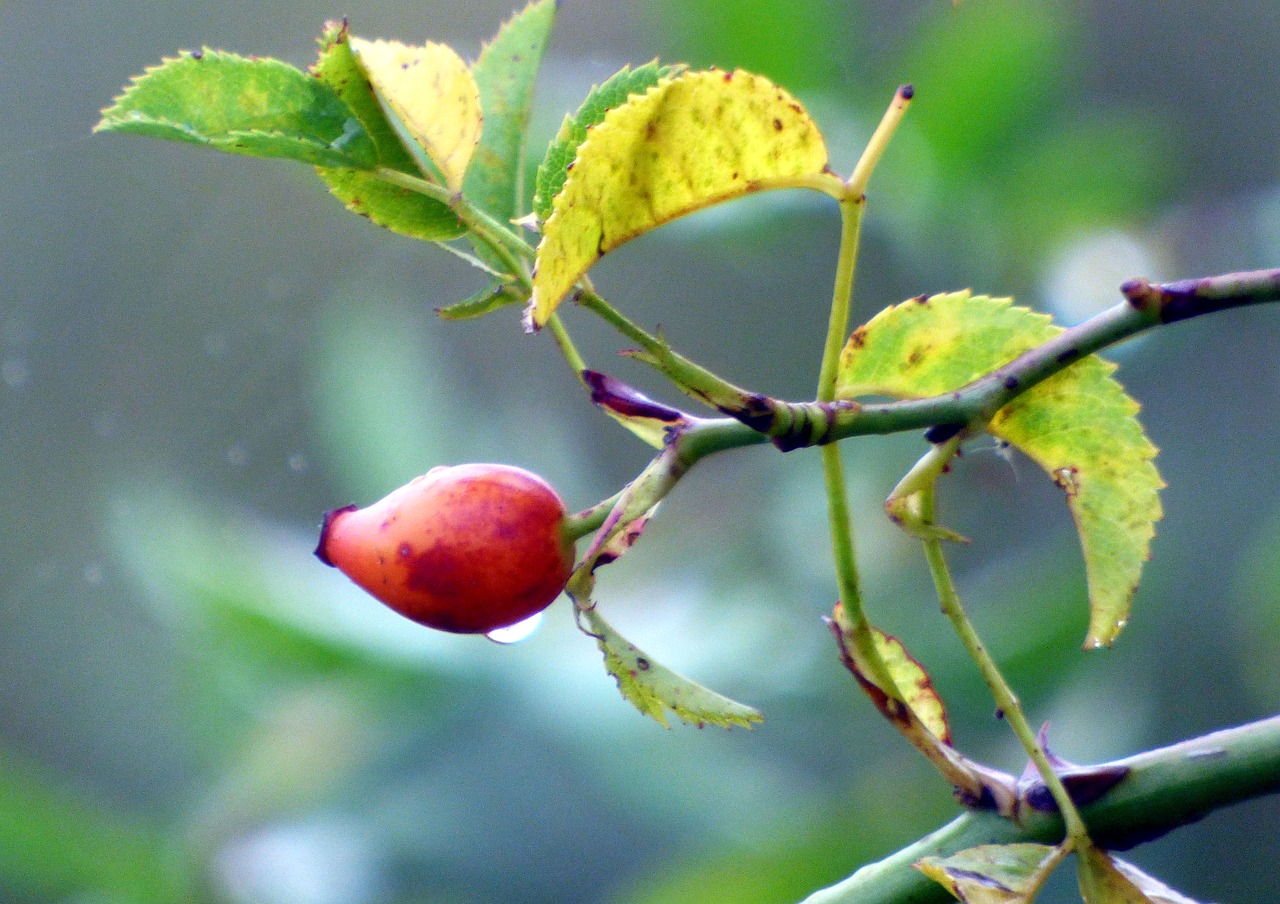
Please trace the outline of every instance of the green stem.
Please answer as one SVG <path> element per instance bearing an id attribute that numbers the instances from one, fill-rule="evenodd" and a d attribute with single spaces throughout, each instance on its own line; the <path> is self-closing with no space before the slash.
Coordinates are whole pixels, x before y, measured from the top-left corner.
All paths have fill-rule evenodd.
<path id="1" fill-rule="evenodd" d="M 610 497 L 578 513 L 568 516 L 565 520 L 564 528 L 565 534 L 575 541 L 586 535 L 594 532 L 600 528 L 621 499 L 625 490 L 622 490 Z"/>
<path id="2" fill-rule="evenodd" d="M 860 196 L 864 195 L 871 175 L 888 145 L 889 141 L 904 116 L 914 94 L 912 85 L 902 85 L 897 89 L 894 99 L 875 130 L 853 172 L 846 183 L 848 195 Z"/>
<path id="3" fill-rule="evenodd" d="M 1148 752 L 1105 765 L 1127 771 L 1124 780 L 1080 812 L 1098 844 L 1106 848 L 1126 848 L 1197 820 L 1215 809 L 1280 791 L 1280 715 Z M 1030 811 L 1018 824 L 989 811 L 969 811 L 945 826 L 880 861 L 866 865 L 842 882 L 807 897 L 805 904 L 955 904 L 953 897 L 942 887 L 910 866 L 926 856 L 946 857 L 976 845 L 1027 842 L 1052 843 L 1063 836 L 1064 824 L 1058 812 Z"/>
<path id="4" fill-rule="evenodd" d="M 877 647 L 870 623 L 864 608 L 856 559 L 856 548 L 839 444 L 831 443 L 821 446 L 821 457 L 828 508 L 828 518 L 839 597 L 844 614 L 843 625 L 859 665 L 879 688 L 900 700 L 902 696 Z M 895 101 L 886 114 L 854 171 L 857 180 L 847 184 L 848 190 L 840 200 L 841 238 L 827 331 L 819 374 L 816 398 L 820 405 L 834 400 L 841 353 L 847 332 L 855 280 L 862 217 L 865 210 L 865 185 L 906 107 Z"/>
<path id="5" fill-rule="evenodd" d="M 828 512 L 828 521 L 834 559 L 838 594 L 844 614 L 843 627 L 859 665 L 873 682 L 888 694 L 900 700 L 902 696 L 877 647 L 863 603 L 847 487 L 839 444 L 832 443 L 822 446 L 820 450 Z M 849 311 L 855 278 L 861 219 L 865 208 L 864 198 L 860 195 L 841 200 L 842 232 L 832 303 L 817 392 L 820 402 L 833 400 L 840 354 L 848 327 Z"/>
<path id="6" fill-rule="evenodd" d="M 827 332 L 819 374 L 816 399 L 821 403 L 834 400 L 841 353 L 847 338 L 851 302 L 854 286 L 862 216 L 865 210 L 865 198 L 861 194 L 840 200 L 841 224 L 841 239 Z"/>
<path id="7" fill-rule="evenodd" d="M 471 233 L 486 243 L 509 268 L 512 276 L 528 288 L 532 288 L 526 265 L 535 258 L 535 251 L 523 237 L 479 208 L 472 206 L 462 195 L 434 182 L 384 166 L 379 166 L 371 173 L 384 181 L 431 198 L 443 204 L 454 212 Z"/>
<path id="8" fill-rule="evenodd" d="M 583 373 L 587 368 L 585 361 L 578 351 L 562 321 L 554 312 L 549 318 L 547 324 L 554 340 L 557 344 L 569 366 L 574 372 L 580 382 L 585 384 Z"/>
<path id="9" fill-rule="evenodd" d="M 595 314 L 625 337 L 639 346 L 641 354 L 635 356 L 655 367 L 686 393 L 703 401 L 718 411 L 739 410 L 750 405 L 754 396 L 746 390 L 736 386 L 673 350 L 666 341 L 648 332 L 620 312 L 590 288 L 583 288 L 579 294 L 579 305 Z"/>
<path id="10" fill-rule="evenodd" d="M 822 425 L 810 442 L 797 443 L 793 448 L 867 435 L 881 435 L 952 424 L 959 430 L 972 423 L 983 427 L 993 413 L 1020 395 L 1084 357 L 1152 329 L 1178 321 L 1243 306 L 1280 301 L 1280 269 L 1229 274 L 1162 285 L 1135 280 L 1122 287 L 1130 298 L 1014 359 L 1002 367 L 954 391 L 926 398 L 879 403 L 859 403 L 840 399 L 833 403 L 786 403 L 792 412 Z M 704 419 L 694 442 L 698 458 L 719 451 L 768 442 L 770 438 L 732 418 Z"/>
<path id="11" fill-rule="evenodd" d="M 1041 776 L 1063 816 L 1069 838 L 1079 846 L 1089 843 L 1088 830 L 1061 779 L 1053 768 L 1028 721 L 1017 698 L 977 633 L 963 606 L 946 562 L 941 539 L 926 536 L 923 541 L 926 558 L 933 578 L 943 614 L 948 618 L 970 657 L 975 662 L 999 709 Z M 935 519 L 935 485 L 931 483 L 919 488 L 921 516 L 925 523 L 932 524 Z"/>

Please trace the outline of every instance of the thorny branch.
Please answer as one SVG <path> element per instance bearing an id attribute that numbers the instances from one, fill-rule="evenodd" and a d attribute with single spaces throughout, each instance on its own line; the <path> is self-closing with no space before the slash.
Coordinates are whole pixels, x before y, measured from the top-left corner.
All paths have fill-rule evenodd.
<path id="1" fill-rule="evenodd" d="M 1217 809 L 1280 791 L 1280 716 L 1275 716 L 1099 766 L 1064 770 L 1063 776 L 1075 799 L 1072 774 L 1114 775 L 1123 772 L 1123 779 L 1090 803 L 1077 799 L 1091 835 L 1105 848 L 1125 850 L 1199 819 Z M 925 856 L 945 857 L 974 845 L 1025 842 L 1053 842 L 1062 837 L 1062 821 L 1052 807 L 1047 811 L 1028 811 L 1018 824 L 991 811 L 969 811 L 945 826 L 883 860 L 865 866 L 840 883 L 812 894 L 802 904 L 954 904 L 949 892 L 910 866 Z"/>

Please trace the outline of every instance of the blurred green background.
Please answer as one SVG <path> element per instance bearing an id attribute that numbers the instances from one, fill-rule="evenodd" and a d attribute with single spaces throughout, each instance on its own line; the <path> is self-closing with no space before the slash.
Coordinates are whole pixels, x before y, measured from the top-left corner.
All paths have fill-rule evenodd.
<path id="1" fill-rule="evenodd" d="M 671 666 L 766 711 L 754 732 L 657 728 L 624 704 L 562 604 L 529 640 L 510 646 L 426 632 L 384 611 L 310 556 L 321 511 L 374 499 L 438 463 L 501 460 L 543 473 L 577 509 L 613 493 L 644 464 L 647 450 L 590 406 L 546 337 L 523 336 L 515 313 L 445 325 L 431 311 L 482 286 L 466 265 L 345 213 L 305 168 L 218 156 L 189 147 L 88 133 L 127 78 L 179 49 L 205 45 L 309 63 L 323 21 L 348 13 L 359 35 L 448 41 L 468 59 L 511 11 L 510 0 L 320 3 L 5 2 L 0 155 L 0 500 L 0 902 L 279 904 L 788 904 L 954 816 L 949 791 L 858 696 L 819 619 L 834 597 L 816 455 L 752 449 L 708 460 L 681 484 L 634 553 L 601 576 L 601 604 L 623 633 Z M 914 81 L 918 98 L 874 181 L 857 294 L 857 319 L 918 293 L 963 288 L 1012 295 L 1071 324 L 1118 299 L 1116 285 L 1135 274 L 1163 279 L 1280 265 L 1280 23 L 1271 0 L 1117 0 L 894 0 L 882 3 L 641 1 L 565 4 L 541 84 L 530 162 L 594 81 L 648 58 L 755 69 L 796 91 L 826 131 L 836 169 L 847 173 L 898 82 Z M 1280 515 L 1276 453 L 1280 311 L 1263 307 L 1180 325 L 1113 352 L 1161 455 L 1167 514 L 1130 626 L 1112 651 L 1084 655 L 1083 571 L 1065 507 L 1044 475 L 974 445 L 943 488 L 947 523 L 975 540 L 953 556 L 958 579 L 990 646 L 1063 757 L 1094 762 L 1274 712 L 1280 694 Z M 838 219 L 827 199 L 788 194 L 751 200 L 682 221 L 611 254 L 594 278 L 607 297 L 716 371 L 759 390 L 797 399 L 811 394 L 832 276 Z M 919 554 L 879 514 L 880 501 L 924 447 L 912 436 L 846 443 L 871 612 L 925 661 L 950 703 L 960 746 L 1015 772 L 1021 758 L 937 612 Z M 1259 800 L 1135 851 L 1133 859 L 1201 901 L 1272 899 L 1280 808 Z M 590 362 L 663 398 L 673 397 L 579 311 L 565 313 Z M 1073 900 L 1062 882 L 1044 900 Z"/>

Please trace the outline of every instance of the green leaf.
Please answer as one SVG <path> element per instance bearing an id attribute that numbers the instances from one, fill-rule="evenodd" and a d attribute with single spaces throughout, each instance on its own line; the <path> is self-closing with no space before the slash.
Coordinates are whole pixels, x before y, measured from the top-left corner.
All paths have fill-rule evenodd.
<path id="1" fill-rule="evenodd" d="M 1115 365 L 1090 355 L 1026 392 L 997 412 L 987 429 L 1036 461 L 1064 491 L 1081 539 L 1088 581 L 1091 613 L 1086 647 L 1109 645 L 1127 621 L 1132 600 L 1162 511 L 1158 493 L 1164 484 L 1152 461 L 1156 453 L 1136 417 L 1139 407 L 1112 377 Z M 975 296 L 966 291 L 912 300 L 885 310 L 853 333 L 842 357 L 836 394 L 843 398 L 874 394 L 905 398 L 926 397 L 954 391 L 1062 332 L 1044 315 L 1011 305 L 1010 300 Z"/>
<path id="2" fill-rule="evenodd" d="M 555 19 L 557 4 L 554 0 L 535 0 L 504 24 L 493 41 L 484 47 L 472 70 L 480 95 L 484 126 L 479 145 L 464 183 L 463 192 L 468 199 L 500 221 L 507 222 L 520 214 L 524 203 L 523 156 L 535 82 Z"/>
<path id="3" fill-rule="evenodd" d="M 133 80 L 113 106 L 105 109 L 94 131 L 127 133 L 199 144 L 223 152 L 260 157 L 289 159 L 316 165 L 370 169 L 378 162 L 374 142 L 349 107 L 330 86 L 276 59 L 248 59 L 229 53 L 207 49 L 164 61 Z"/>
<path id="4" fill-rule="evenodd" d="M 801 104 L 763 77 L 740 71 L 687 72 L 659 82 L 647 92 L 609 111 L 581 146 L 562 191 L 555 198 L 538 248 L 529 320 L 535 328 L 543 325 L 573 286 L 602 255 L 628 241 L 671 220 L 703 208 L 767 189 L 818 183 L 827 168 L 827 152 L 822 135 Z"/>
<path id="5" fill-rule="evenodd" d="M 1097 848 L 1091 846 L 1077 855 L 1079 882 L 1084 904 L 1197 904 L 1192 900 L 1131 865 Z"/>
<path id="6" fill-rule="evenodd" d="M 1055 855 L 1059 848 L 1027 842 L 1003 845 L 983 845 L 967 849 L 945 858 L 929 856 L 913 864 L 915 868 L 943 886 L 959 900 L 968 904 L 1030 904 L 1059 860 Z"/>
<path id="7" fill-rule="evenodd" d="M 422 240 L 448 240 L 464 234 L 465 230 L 454 213 L 444 203 L 389 183 L 370 173 L 354 169 L 318 167 L 317 172 L 333 194 L 351 210 L 392 231 Z M 330 86 L 353 111 L 373 140 L 379 165 L 418 177 L 421 171 L 385 114 L 351 48 L 346 21 L 328 24 L 319 42 L 321 48 L 312 72 L 318 80 Z"/>
<path id="8" fill-rule="evenodd" d="M 403 127 L 408 136 L 420 146 L 447 186 L 455 191 L 461 190 L 465 174 L 480 139 L 483 120 L 479 90 L 471 71 L 452 48 L 432 41 L 418 47 L 385 40 L 370 41 L 351 35 L 349 43 L 376 94 Z"/>
<path id="9" fill-rule="evenodd" d="M 681 67 L 661 66 L 654 60 L 633 70 L 626 66 L 599 86 L 594 86 L 576 113 L 566 116 L 556 137 L 550 144 L 537 172 L 534 211 L 540 223 L 551 216 L 555 196 L 562 190 L 579 147 L 586 138 L 589 129 L 603 121 L 608 111 L 626 102 L 632 95 L 643 94 L 660 81 L 682 71 Z"/>
<path id="10" fill-rule="evenodd" d="M 189 899 L 185 892 L 190 877 L 183 875 L 177 852 L 158 827 L 151 826 L 75 792 L 45 769 L 0 749 L 0 888 L 25 891 L 44 900 L 66 900 L 93 897 L 144 904 L 156 904 Z"/>
<path id="11" fill-rule="evenodd" d="M 642 713 L 651 717 L 665 727 L 670 727 L 666 717 L 667 710 L 687 723 L 702 727 L 707 724 L 728 728 L 739 726 L 748 728 L 764 719 L 759 711 L 729 699 L 689 680 L 664 667 L 617 633 L 595 609 L 581 610 L 604 656 L 606 668 L 616 680 L 622 695 Z"/>
<path id="12" fill-rule="evenodd" d="M 477 318 L 496 310 L 518 303 L 521 299 L 506 283 L 485 288 L 468 299 L 436 310 L 437 315 L 446 320 L 464 320 Z"/>

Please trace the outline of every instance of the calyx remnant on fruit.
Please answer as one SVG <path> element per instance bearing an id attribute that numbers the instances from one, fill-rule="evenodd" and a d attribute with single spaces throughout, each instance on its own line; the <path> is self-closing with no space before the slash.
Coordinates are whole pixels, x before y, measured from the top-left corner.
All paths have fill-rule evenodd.
<path id="1" fill-rule="evenodd" d="M 574 544 L 565 532 L 566 505 L 545 480 L 520 468 L 494 464 L 469 464 L 452 467 L 436 467 L 368 507 L 345 506 L 326 513 L 316 555 L 395 611 L 426 626 L 456 633 L 485 633 L 517 623 L 547 607 L 562 591 L 573 568 Z"/>

